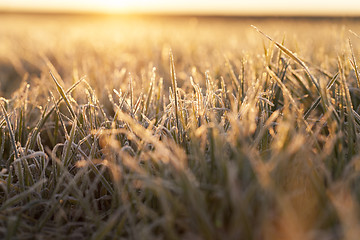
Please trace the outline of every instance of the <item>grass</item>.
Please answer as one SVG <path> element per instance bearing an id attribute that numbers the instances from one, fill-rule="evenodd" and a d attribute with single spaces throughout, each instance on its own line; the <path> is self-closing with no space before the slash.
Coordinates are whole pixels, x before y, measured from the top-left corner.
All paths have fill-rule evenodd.
<path id="1" fill-rule="evenodd" d="M 124 20 L 79 19 L 59 18 L 46 21 L 42 18 L 25 19 L 2 16 L 0 40 L 4 46 L 0 54 L 0 81 L 2 90 L 0 124 L 0 237 L 6 239 L 295 239 L 355 239 L 359 236 L 360 172 L 359 137 L 360 127 L 357 59 L 359 55 L 356 23 L 320 22 L 315 26 L 307 22 L 298 22 L 296 30 L 280 21 L 257 22 L 257 30 L 239 21 L 191 20 L 185 24 L 178 19 L 166 23 L 153 19 L 150 24 L 138 19 Z"/>

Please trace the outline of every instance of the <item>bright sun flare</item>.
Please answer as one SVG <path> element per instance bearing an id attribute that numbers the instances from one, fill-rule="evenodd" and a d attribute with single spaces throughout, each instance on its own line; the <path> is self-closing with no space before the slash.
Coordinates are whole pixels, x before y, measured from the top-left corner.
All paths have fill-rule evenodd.
<path id="1" fill-rule="evenodd" d="M 102 8 L 102 10 L 109 11 L 109 12 L 116 11 L 124 11 L 128 10 L 134 5 L 134 1 L 128 0 L 123 0 L 119 1 L 115 0 L 106 0 L 101 3 L 101 5 L 99 5 L 99 1 L 95 1 L 93 0 L 89 2 L 91 2 L 94 8 Z"/>
<path id="2" fill-rule="evenodd" d="M 121 13 L 157 12 L 158 13 L 187 13 L 202 14 L 206 13 L 219 14 L 254 14 L 256 15 L 264 13 L 271 14 L 286 14 L 288 15 L 300 13 L 307 14 L 360 14 L 360 1 L 356 0 L 344 0 L 340 2 L 336 1 L 322 0 L 315 1 L 313 0 L 291 1 L 285 0 L 275 0 L 271 1 L 265 0 L 246 0 L 242 1 L 236 0 L 175 0 L 171 1 L 167 0 L 76 0 L 50 0 L 0 0 L 0 10 L 4 9 L 34 11 L 85 11 L 98 12 Z"/>

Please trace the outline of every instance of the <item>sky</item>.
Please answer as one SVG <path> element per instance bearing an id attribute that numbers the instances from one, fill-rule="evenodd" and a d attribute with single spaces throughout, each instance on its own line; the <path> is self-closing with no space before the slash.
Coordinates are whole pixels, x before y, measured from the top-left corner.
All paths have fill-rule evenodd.
<path id="1" fill-rule="evenodd" d="M 303 0 L 299 1 L 285 0 L 0 0 L 0 10 L 52 11 L 76 11 L 82 11 L 120 13 L 163 13 L 208 14 L 231 15 L 252 14 L 259 15 L 263 14 L 272 15 L 291 15 L 295 14 L 306 15 L 327 15 L 331 14 L 340 15 L 360 15 L 360 0 Z"/>

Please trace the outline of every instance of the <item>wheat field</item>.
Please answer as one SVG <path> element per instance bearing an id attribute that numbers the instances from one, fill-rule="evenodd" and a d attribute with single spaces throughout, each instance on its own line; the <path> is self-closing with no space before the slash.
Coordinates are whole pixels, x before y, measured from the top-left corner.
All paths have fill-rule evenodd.
<path id="1" fill-rule="evenodd" d="M 2 15 L 0 21 L 0 238 L 7 239 L 251 239 L 257 240 L 288 239 L 357 239 L 360 235 L 360 78 L 357 64 L 360 54 L 360 28 L 357 20 L 335 19 L 312 20 L 286 19 L 150 18 Z"/>

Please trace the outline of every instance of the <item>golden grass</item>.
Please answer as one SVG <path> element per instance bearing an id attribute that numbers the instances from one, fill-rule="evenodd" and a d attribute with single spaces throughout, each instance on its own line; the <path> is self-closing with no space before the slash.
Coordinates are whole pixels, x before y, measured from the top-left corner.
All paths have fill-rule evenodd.
<path id="1" fill-rule="evenodd" d="M 360 32 L 357 22 L 323 21 L 284 22 L 280 20 L 266 21 L 255 20 L 98 18 L 0 16 L 0 81 L 1 85 L 0 146 L 0 237 L 10 239 L 52 238 L 61 239 L 347 239 L 357 239 L 359 223 L 359 146 L 360 118 L 358 97 L 359 77 L 357 64 L 359 40 L 354 33 Z M 259 32 L 250 25 L 256 25 Z"/>

